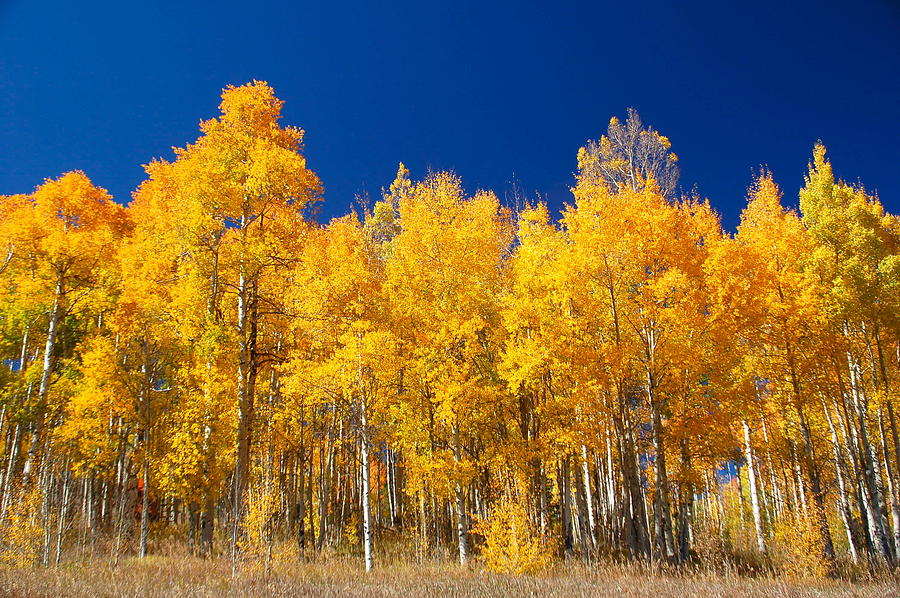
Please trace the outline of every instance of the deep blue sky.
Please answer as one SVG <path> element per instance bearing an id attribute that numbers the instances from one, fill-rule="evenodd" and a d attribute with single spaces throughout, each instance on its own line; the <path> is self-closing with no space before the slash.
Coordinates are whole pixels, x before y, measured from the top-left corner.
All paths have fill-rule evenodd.
<path id="1" fill-rule="evenodd" d="M 360 190 L 375 195 L 392 180 L 398 161 L 405 161 L 416 178 L 428 167 L 455 169 L 469 188 L 488 187 L 502 194 L 514 177 L 524 189 L 544 193 L 556 209 L 568 200 L 578 146 L 602 133 L 610 116 L 634 105 L 646 121 L 670 137 L 681 160 L 683 185 L 709 197 L 731 227 L 735 224 L 753 168 L 768 163 L 793 204 L 815 140 L 824 139 L 840 176 L 878 190 L 889 211 L 900 212 L 900 4 L 897 0 L 787 1 L 451 2 L 141 2 L 0 0 L 0 193 L 27 192 L 44 179 L 78 167 L 125 203 L 144 175 L 141 165 L 197 138 L 198 120 L 215 115 L 222 86 L 266 79 L 286 103 L 285 122 L 306 129 L 306 156 L 326 186 L 325 216 L 345 213 Z"/>

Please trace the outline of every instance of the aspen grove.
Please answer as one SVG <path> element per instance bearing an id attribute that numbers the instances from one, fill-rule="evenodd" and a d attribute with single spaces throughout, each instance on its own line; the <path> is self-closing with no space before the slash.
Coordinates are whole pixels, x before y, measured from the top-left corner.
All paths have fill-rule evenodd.
<path id="1" fill-rule="evenodd" d="M 412 559 L 482 560 L 490 570 L 530 573 L 555 560 L 613 558 L 673 565 L 717 558 L 824 576 L 844 567 L 891 569 L 900 564 L 900 446 L 896 409 L 900 406 L 900 224 L 864 186 L 835 179 L 824 145 L 815 145 L 796 212 L 765 168 L 752 181 L 736 233 L 726 232 L 708 201 L 679 191 L 677 160 L 666 137 L 644 125 L 633 111 L 579 151 L 572 197 L 557 220 L 540 200 L 501 201 L 492 191 L 467 192 L 457 174 L 437 171 L 415 179 L 402 164 L 380 200 L 322 225 L 310 216 L 324 189 L 303 155 L 303 130 L 280 124 L 281 102 L 266 82 L 225 88 L 218 117 L 202 122 L 197 140 L 146 166 L 146 178 L 125 208 L 78 170 L 46 181 L 28 195 L 0 196 L 0 557 L 12 565 L 51 565 L 92 555 L 149 555 L 166 538 L 176 538 L 197 555 L 230 557 L 234 568 L 333 551 L 355 555 L 370 570 L 390 548 Z"/>

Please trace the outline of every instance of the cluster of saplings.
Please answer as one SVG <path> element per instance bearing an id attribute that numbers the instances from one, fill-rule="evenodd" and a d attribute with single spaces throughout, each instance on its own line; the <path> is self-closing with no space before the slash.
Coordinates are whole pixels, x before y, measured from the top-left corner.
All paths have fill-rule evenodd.
<path id="1" fill-rule="evenodd" d="M 796 212 L 786 207 L 772 175 L 764 169 L 752 183 L 736 234 L 726 232 L 707 201 L 679 192 L 677 162 L 668 139 L 642 124 L 634 111 L 580 150 L 572 200 L 557 219 L 537 200 L 500 201 L 491 191 L 465 192 L 458 176 L 439 171 L 415 182 L 403 165 L 380 201 L 324 225 L 309 216 L 324 190 L 301 153 L 303 131 L 278 124 L 282 104 L 264 82 L 224 90 L 220 116 L 204 122 L 196 142 L 146 166 L 147 176 L 125 208 L 78 171 L 45 182 L 31 194 L 0 196 L 0 553 L 7 563 L 48 565 L 101 550 L 144 556 L 174 536 L 202 555 L 229 554 L 236 566 L 339 549 L 360 555 L 369 569 L 388 544 L 411 559 L 481 557 L 494 569 L 530 572 L 556 559 L 618 555 L 635 561 L 673 564 L 723 558 L 824 575 L 846 566 L 893 568 L 900 559 L 900 449 L 895 412 L 900 382 L 900 222 L 860 185 L 836 180 L 822 145 L 816 146 Z"/>

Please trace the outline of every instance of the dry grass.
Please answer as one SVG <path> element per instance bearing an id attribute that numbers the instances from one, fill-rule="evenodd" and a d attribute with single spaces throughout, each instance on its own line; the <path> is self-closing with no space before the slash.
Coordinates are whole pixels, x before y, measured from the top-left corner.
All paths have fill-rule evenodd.
<path id="1" fill-rule="evenodd" d="M 755 578 L 688 572 L 665 573 L 638 567 L 608 564 L 589 566 L 574 564 L 554 569 L 542 575 L 517 577 L 487 573 L 477 566 L 466 568 L 449 564 L 399 565 L 384 566 L 366 575 L 358 559 L 334 557 L 311 563 L 278 563 L 267 578 L 261 571 L 246 570 L 233 579 L 230 562 L 224 559 L 208 560 L 183 556 L 122 559 L 117 568 L 105 561 L 73 563 L 56 568 L 0 569 L 0 595 L 31 597 L 205 597 L 272 596 L 443 598 L 452 596 L 509 598 L 520 596 L 586 597 L 591 596 L 677 597 L 742 596 L 765 597 L 815 597 L 840 596 L 867 598 L 900 596 L 900 581 L 893 579 L 853 583 L 831 580 Z"/>

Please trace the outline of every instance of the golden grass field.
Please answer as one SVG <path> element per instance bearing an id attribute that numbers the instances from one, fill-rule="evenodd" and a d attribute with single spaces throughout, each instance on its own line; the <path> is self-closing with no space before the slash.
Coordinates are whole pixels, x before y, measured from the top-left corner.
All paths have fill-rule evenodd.
<path id="1" fill-rule="evenodd" d="M 261 571 L 244 570 L 233 577 L 230 560 L 225 559 L 207 560 L 186 556 L 153 556 L 142 561 L 134 558 L 122 559 L 116 567 L 106 560 L 66 564 L 51 568 L 0 569 L 0 596 L 29 597 L 118 597 L 151 598 L 177 596 L 182 597 L 356 597 L 441 598 L 454 596 L 511 598 L 520 596 L 577 597 L 711 597 L 831 597 L 886 598 L 900 596 L 900 580 L 892 578 L 851 582 L 825 579 L 754 577 L 705 573 L 697 571 L 666 572 L 626 565 L 607 564 L 558 566 L 538 576 L 511 576 L 486 573 L 477 564 L 467 568 L 452 564 L 386 565 L 366 574 L 358 559 L 335 557 L 307 563 L 279 563 L 268 576 Z"/>

